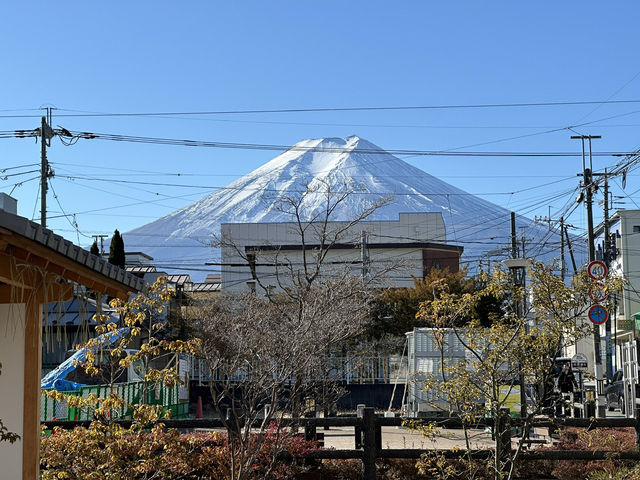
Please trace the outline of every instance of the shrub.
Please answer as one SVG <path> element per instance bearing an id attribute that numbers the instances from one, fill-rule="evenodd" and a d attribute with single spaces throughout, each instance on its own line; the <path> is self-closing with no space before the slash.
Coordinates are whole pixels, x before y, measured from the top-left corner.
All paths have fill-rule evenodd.
<path id="1" fill-rule="evenodd" d="M 230 459 L 226 434 L 215 432 L 182 434 L 176 430 L 164 430 L 160 424 L 147 431 L 131 431 L 114 424 L 108 425 L 94 421 L 89 428 L 78 427 L 70 431 L 54 428 L 49 435 L 42 436 L 41 447 L 41 479 L 88 479 L 116 478 L 139 479 L 146 478 L 169 479 L 230 479 Z M 306 468 L 296 461 L 272 463 L 270 449 L 274 443 L 275 430 L 271 430 L 261 447 L 255 469 L 247 475 L 247 479 L 269 479 L 276 480 L 293 478 Z M 296 437 L 285 441 L 284 448 L 294 457 L 302 455 L 316 448 L 315 444 Z"/>
<path id="2" fill-rule="evenodd" d="M 553 477 L 559 480 L 574 480 L 616 478 L 607 475 L 633 465 L 633 461 L 613 460 L 584 461 L 566 460 L 560 461 L 543 460 L 545 461 L 523 462 L 517 470 L 519 478 L 533 479 L 543 476 Z M 543 448 L 550 450 L 596 450 L 625 451 L 635 449 L 634 433 L 632 429 L 624 428 L 599 428 L 588 432 L 582 429 L 566 428 L 561 431 L 560 442 L 552 446 Z M 638 478 L 633 476 L 626 476 L 625 479 Z"/>
<path id="3" fill-rule="evenodd" d="M 406 480 L 432 478 L 421 474 L 416 466 L 416 461 L 411 459 L 386 459 L 376 461 L 376 478 L 380 480 Z M 324 460 L 313 478 L 320 480 L 359 480 L 363 477 L 361 471 L 362 465 L 362 460 L 350 459 L 348 460 Z"/>

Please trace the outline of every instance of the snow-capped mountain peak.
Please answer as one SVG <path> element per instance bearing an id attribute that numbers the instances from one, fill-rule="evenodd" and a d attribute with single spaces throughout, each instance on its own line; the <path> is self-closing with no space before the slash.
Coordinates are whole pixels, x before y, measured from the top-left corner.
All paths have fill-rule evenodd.
<path id="1" fill-rule="evenodd" d="M 446 226 L 448 242 L 457 243 L 465 247 L 464 260 L 475 262 L 487 251 L 506 244 L 509 233 L 509 213 L 506 209 L 463 191 L 407 163 L 370 142 L 354 135 L 344 138 L 326 138 L 302 140 L 255 170 L 228 185 L 179 210 L 124 234 L 127 249 L 141 250 L 154 257 L 158 265 L 175 267 L 200 266 L 215 257 L 215 253 L 209 246 L 214 234 L 219 232 L 220 222 L 276 222 L 293 220 L 276 207 L 282 196 L 295 194 L 308 186 L 313 186 L 321 182 L 338 191 L 354 191 L 335 211 L 332 220 L 348 220 L 364 201 L 372 201 L 379 197 L 393 197 L 393 202 L 376 211 L 371 220 L 396 220 L 400 212 L 441 212 Z M 527 234 L 541 239 L 547 231 L 525 217 L 518 217 L 518 223 L 528 227 Z M 319 190 L 317 199 L 308 198 L 308 214 L 313 216 L 314 208 L 322 208 L 322 194 Z"/>

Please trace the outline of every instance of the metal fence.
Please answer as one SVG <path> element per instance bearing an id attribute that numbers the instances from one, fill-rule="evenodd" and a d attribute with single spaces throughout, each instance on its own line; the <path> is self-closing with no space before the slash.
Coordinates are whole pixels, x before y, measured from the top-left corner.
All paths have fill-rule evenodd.
<path id="1" fill-rule="evenodd" d="M 110 411 L 109 415 L 114 418 L 129 419 L 132 413 L 132 407 L 139 404 L 158 405 L 162 406 L 163 414 L 170 410 L 172 418 L 181 418 L 188 415 L 188 402 L 180 402 L 179 397 L 179 385 L 170 387 L 161 384 L 147 383 L 145 388 L 145 382 L 130 382 L 120 384 L 87 386 L 75 391 L 61 392 L 67 395 L 89 398 L 92 394 L 101 399 L 105 398 L 110 394 L 114 394 L 123 399 L 125 403 L 122 407 Z M 88 407 L 76 408 L 70 407 L 65 400 L 60 401 L 50 398 L 47 394 L 48 390 L 42 390 L 41 399 L 41 421 L 62 420 L 94 420 L 94 408 Z"/>
<path id="2" fill-rule="evenodd" d="M 401 355 L 384 354 L 368 356 L 355 355 L 329 357 L 327 361 L 327 370 L 326 375 L 328 379 L 349 384 L 385 383 L 405 383 L 407 376 L 407 367 L 406 356 L 403 360 Z M 207 364 L 203 359 L 193 356 L 189 356 L 189 377 L 199 384 L 222 380 L 224 375 L 220 372 L 211 372 Z M 235 379 L 241 382 L 244 378 L 244 372 L 236 372 Z"/>

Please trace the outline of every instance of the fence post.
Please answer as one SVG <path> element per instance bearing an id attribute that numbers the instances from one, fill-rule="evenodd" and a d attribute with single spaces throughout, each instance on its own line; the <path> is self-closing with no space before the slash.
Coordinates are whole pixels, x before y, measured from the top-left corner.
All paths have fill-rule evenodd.
<path id="1" fill-rule="evenodd" d="M 305 440 L 309 441 L 313 441 L 317 440 L 316 427 L 315 423 L 311 424 L 304 424 L 304 436 Z M 304 414 L 304 418 L 316 418 L 315 403 L 313 405 L 313 409 L 307 409 Z"/>
<path id="2" fill-rule="evenodd" d="M 376 429 L 376 417 L 374 407 L 365 407 L 363 410 L 362 421 L 363 425 L 362 428 L 363 434 L 362 445 L 363 449 L 362 464 L 362 480 L 375 480 L 376 476 L 376 462 L 377 452 Z"/>
<path id="3" fill-rule="evenodd" d="M 635 411 L 635 426 L 634 424 L 635 432 L 635 437 L 636 447 L 637 445 L 640 450 L 640 408 L 636 408 Z"/>
<path id="4" fill-rule="evenodd" d="M 354 428 L 355 449 L 359 449 L 363 448 L 363 429 L 358 422 Z M 357 404 L 357 418 L 363 418 L 364 412 L 366 405 L 362 404 Z"/>

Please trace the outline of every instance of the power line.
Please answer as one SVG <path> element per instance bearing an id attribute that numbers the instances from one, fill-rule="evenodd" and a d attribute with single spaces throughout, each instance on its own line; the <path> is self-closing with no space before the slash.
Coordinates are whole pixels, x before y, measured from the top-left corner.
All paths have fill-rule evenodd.
<path id="1" fill-rule="evenodd" d="M 191 176 L 204 177 L 241 177 L 247 175 L 246 173 L 221 174 L 209 173 L 172 172 L 109 167 L 110 171 L 132 172 L 126 176 L 168 176 L 187 177 Z M 503 175 L 498 174 L 494 175 L 441 175 L 437 178 L 531 178 L 574 179 L 574 176 L 569 177 L 558 175 Z M 121 174 L 104 172 L 104 166 L 82 164 L 56 161 L 50 163 L 58 168 L 61 165 L 88 168 L 101 170 L 101 176 L 107 176 L 122 177 Z M 402 178 L 407 178 L 414 179 L 415 175 L 395 175 L 380 174 L 379 177 Z M 349 175 L 350 178 L 369 178 L 369 176 L 363 175 Z M 428 173 L 423 172 L 425 176 L 432 177 Z M 64 169 L 64 171 L 72 171 L 70 170 Z"/>
<path id="2" fill-rule="evenodd" d="M 74 181 L 78 180 L 125 184 L 144 185 L 170 187 L 193 188 L 211 190 L 253 191 L 280 192 L 282 191 L 276 188 L 244 187 L 201 185 L 158 182 L 153 182 L 129 180 L 109 178 L 90 177 L 74 175 L 57 175 L 59 177 Z M 572 177 L 567 177 L 560 180 L 549 182 L 544 184 L 510 192 L 490 192 L 470 193 L 461 191 L 459 192 L 381 192 L 359 191 L 355 190 L 347 193 L 355 195 L 366 195 L 383 196 L 387 195 L 398 196 L 426 196 L 430 195 L 437 196 L 466 196 L 489 195 L 510 195 L 530 190 L 547 186 L 572 179 Z M 288 191 L 291 193 L 304 193 L 305 189 L 296 191 Z M 341 192 L 337 191 L 332 193 L 339 194 L 348 192 Z"/>
<path id="3" fill-rule="evenodd" d="M 300 108 L 264 109 L 222 110 L 198 111 L 132 112 L 90 112 L 56 113 L 56 117 L 145 117 L 181 115 L 188 116 L 217 115 L 284 113 L 308 113 L 331 112 L 368 111 L 385 111 L 463 109 L 506 108 L 544 107 L 592 105 L 617 104 L 633 104 L 640 103 L 640 100 L 632 99 L 628 100 L 567 101 L 549 102 L 494 103 L 476 104 L 423 105 L 366 106 L 350 107 L 322 107 Z M 38 114 L 20 114 L 18 115 L 1 115 L 0 118 L 38 118 Z M 56 109 L 60 111 L 69 111 L 64 109 Z"/>
<path id="4" fill-rule="evenodd" d="M 376 149 L 358 148 L 354 150 L 350 148 L 336 147 L 266 144 L 208 141 L 154 137 L 132 136 L 119 134 L 88 132 L 72 131 L 73 138 L 88 139 L 95 139 L 124 142 L 196 147 L 253 150 L 313 152 L 332 153 L 345 153 L 356 152 L 360 154 L 370 154 L 374 155 L 383 154 L 402 156 L 430 156 L 493 157 L 563 157 L 572 158 L 580 156 L 579 152 L 504 152 L 497 151 L 491 152 L 482 151 L 477 152 L 445 150 Z M 592 155 L 602 157 L 631 155 L 631 152 L 597 152 Z M 30 130 L 16 130 L 15 136 L 21 138 L 34 136 L 34 132 Z M 504 140 L 497 140 L 484 143 L 492 143 Z"/>

